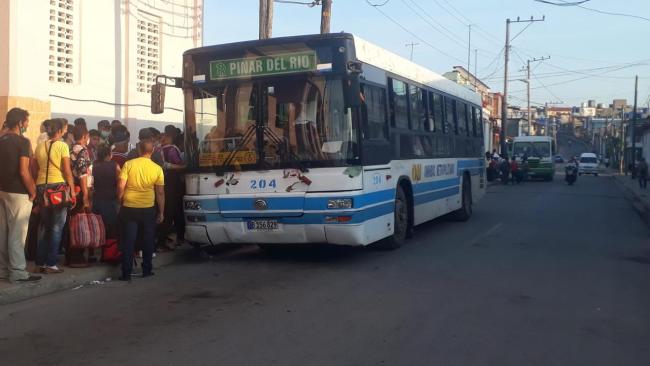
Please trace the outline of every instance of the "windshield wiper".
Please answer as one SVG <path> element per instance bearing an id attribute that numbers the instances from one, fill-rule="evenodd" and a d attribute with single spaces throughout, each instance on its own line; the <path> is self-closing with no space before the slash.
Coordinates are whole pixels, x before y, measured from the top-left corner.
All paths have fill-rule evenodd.
<path id="1" fill-rule="evenodd" d="M 220 176 L 224 175 L 225 171 L 225 167 L 229 165 L 236 156 L 237 152 L 241 151 L 241 148 L 247 145 L 255 134 L 256 130 L 256 125 L 251 123 L 248 127 L 244 135 L 241 140 L 230 153 L 221 165 L 215 168 L 215 173 Z"/>
<path id="2" fill-rule="evenodd" d="M 309 169 L 301 162 L 299 157 L 292 151 L 290 147 L 288 147 L 283 143 L 282 139 L 275 134 L 272 130 L 265 126 L 261 126 L 262 129 L 266 137 L 273 143 L 281 149 L 281 151 L 288 151 L 289 162 L 294 163 L 297 169 L 298 169 L 303 173 L 309 172 Z M 281 154 L 286 155 L 287 154 Z"/>

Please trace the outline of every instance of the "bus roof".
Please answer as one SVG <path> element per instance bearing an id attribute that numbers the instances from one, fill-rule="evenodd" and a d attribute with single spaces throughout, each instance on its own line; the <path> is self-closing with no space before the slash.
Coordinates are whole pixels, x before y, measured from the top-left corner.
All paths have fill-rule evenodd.
<path id="1" fill-rule="evenodd" d="M 357 59 L 362 62 L 379 68 L 405 78 L 468 101 L 476 105 L 481 105 L 481 97 L 472 90 L 456 83 L 439 74 L 349 33 L 331 33 L 325 34 L 302 35 L 273 38 L 262 40 L 253 40 L 195 48 L 185 51 L 183 55 L 191 55 L 204 54 L 227 49 L 263 46 L 272 46 L 290 43 L 311 42 L 319 40 L 350 39 L 354 41 Z"/>
<path id="2" fill-rule="evenodd" d="M 429 86 L 435 89 L 460 98 L 469 101 L 474 104 L 481 106 L 481 99 L 479 95 L 470 89 L 454 82 L 426 68 L 360 38 L 353 35 L 355 46 L 357 59 L 362 62 L 366 63 L 419 83 Z"/>
<path id="3" fill-rule="evenodd" d="M 518 136 L 513 138 L 513 142 L 549 142 L 553 141 L 553 138 L 549 136 Z"/>

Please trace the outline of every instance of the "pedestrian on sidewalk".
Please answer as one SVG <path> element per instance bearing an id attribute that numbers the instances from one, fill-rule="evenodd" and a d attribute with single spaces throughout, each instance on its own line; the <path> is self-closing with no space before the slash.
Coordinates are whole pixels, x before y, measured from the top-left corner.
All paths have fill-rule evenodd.
<path id="1" fill-rule="evenodd" d="M 51 188 L 56 189 L 66 184 L 71 192 L 76 192 L 71 167 L 70 152 L 67 144 L 61 140 L 67 128 L 67 123 L 65 119 L 51 119 L 47 126 L 48 140 L 38 145 L 35 151 L 36 160 L 39 168 L 36 184 L 38 201 L 42 201 L 45 191 Z M 41 202 L 38 236 L 36 265 L 40 267 L 41 272 L 51 274 L 62 273 L 63 269 L 58 267 L 58 255 L 67 215 L 68 208 L 64 205 L 53 205 L 45 206 Z"/>
<path id="2" fill-rule="evenodd" d="M 637 170 L 639 182 L 639 187 L 643 189 L 647 189 L 648 171 L 648 165 L 645 159 L 646 158 L 641 157 L 638 164 Z"/>
<path id="3" fill-rule="evenodd" d="M 110 147 L 104 144 L 100 144 L 97 149 L 97 158 L 92 167 L 92 173 L 94 185 L 92 208 L 93 213 L 101 215 L 106 229 L 106 238 L 117 239 L 117 218 L 119 205 L 117 199 L 117 187 L 118 177 L 121 170 L 117 162 L 111 160 L 112 157 Z"/>
<path id="4" fill-rule="evenodd" d="M 29 122 L 29 113 L 25 110 L 18 108 L 12 108 L 7 114 L 3 134 L 0 138 L 0 155 L 3 160 L 3 174 L 0 174 L 0 278 L 18 282 L 30 282 L 40 280 L 40 276 L 31 275 L 26 269 L 25 246 L 32 203 L 36 196 L 36 186 L 29 170 L 30 160 L 32 154 L 30 141 L 21 134 L 27 129 Z"/>
<path id="5" fill-rule="evenodd" d="M 507 185 L 509 181 L 510 177 L 510 164 L 509 159 L 507 155 L 504 155 L 503 160 L 500 165 L 501 176 L 501 180 L 502 184 Z"/>
<path id="6" fill-rule="evenodd" d="M 81 187 L 76 199 L 77 205 L 70 210 L 69 217 L 84 212 L 90 211 L 90 195 L 92 184 L 91 168 L 92 162 L 87 145 L 89 140 L 89 132 L 84 124 L 77 124 L 73 129 L 73 134 L 75 141 L 71 151 L 71 167 L 74 179 L 75 186 Z M 68 239 L 66 242 L 66 265 L 75 268 L 83 268 L 88 266 L 88 262 L 84 256 L 85 249 L 79 249 L 71 248 L 69 239 L 66 235 Z M 92 257 L 89 252 L 89 258 Z M 77 123 L 79 119 L 74 121 Z"/>
<path id="7" fill-rule="evenodd" d="M 172 250 L 184 241 L 185 228 L 185 224 L 183 208 L 184 183 L 182 179 L 182 174 L 185 167 L 180 149 L 174 143 L 174 136 L 167 133 L 163 133 L 161 139 L 162 147 L 158 152 L 163 162 L 163 167 L 165 182 L 165 200 L 164 219 L 158 228 L 158 243 L 157 248 L 163 250 L 168 249 Z M 176 235 L 176 243 L 169 245 L 167 238 L 170 233 L 172 225 L 175 229 Z"/>
<path id="8" fill-rule="evenodd" d="M 122 255 L 122 274 L 119 279 L 123 281 L 130 281 L 133 267 L 133 255 L 136 239 L 141 231 L 142 239 L 141 243 L 143 253 L 142 276 L 147 277 L 153 275 L 152 268 L 152 258 L 155 242 L 155 226 L 163 221 L 165 203 L 164 190 L 164 174 L 162 168 L 150 159 L 154 149 L 154 144 L 150 141 L 141 141 L 138 145 L 140 157 L 126 162 L 120 173 L 118 183 L 118 199 L 121 203 L 119 215 L 121 235 L 120 235 Z"/>
<path id="9" fill-rule="evenodd" d="M 518 164 L 516 160 L 516 157 L 513 157 L 510 164 L 511 177 L 511 181 L 514 186 L 515 183 L 519 184 L 521 180 L 520 181 L 519 175 L 520 173 Z"/>

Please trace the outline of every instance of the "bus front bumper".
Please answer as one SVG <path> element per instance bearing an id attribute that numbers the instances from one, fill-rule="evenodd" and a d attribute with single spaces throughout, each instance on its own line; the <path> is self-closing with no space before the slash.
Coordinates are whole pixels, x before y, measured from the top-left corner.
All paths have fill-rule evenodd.
<path id="1" fill-rule="evenodd" d="M 208 245 L 229 244 L 297 244 L 317 243 L 360 246 L 369 244 L 371 235 L 367 234 L 368 225 L 360 224 L 284 224 L 280 223 L 277 229 L 266 231 L 256 231 L 248 229 L 246 221 L 236 221 L 234 222 L 219 222 L 200 224 L 186 224 L 185 239 L 191 242 Z"/>

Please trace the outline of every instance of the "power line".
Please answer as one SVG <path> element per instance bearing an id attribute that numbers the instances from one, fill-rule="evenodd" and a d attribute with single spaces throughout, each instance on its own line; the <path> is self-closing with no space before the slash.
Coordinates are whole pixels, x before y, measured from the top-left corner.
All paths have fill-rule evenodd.
<path id="1" fill-rule="evenodd" d="M 425 10 L 412 0 L 408 0 L 416 6 L 423 13 L 427 15 L 432 21 L 427 20 L 421 13 L 415 10 L 412 6 L 408 4 L 407 0 L 402 0 L 403 3 L 415 14 L 425 22 L 432 28 L 456 44 L 463 48 L 466 48 L 466 43 L 459 37 L 445 27 L 439 23 L 425 11 Z M 439 29 L 438 26 L 444 29 L 450 34 L 448 35 Z M 439 26 L 433 25 L 431 21 L 435 22 Z M 453 36 L 454 38 L 450 37 Z"/>
<path id="2" fill-rule="evenodd" d="M 424 39 L 414 32 L 410 30 L 381 10 L 381 8 L 373 5 L 369 0 L 365 0 L 367 4 L 377 10 L 381 14 L 393 23 L 412 36 L 424 44 L 428 46 L 436 51 L 441 54 L 459 62 L 465 62 L 465 61 L 451 55 L 436 47 L 426 40 Z"/>
<path id="3" fill-rule="evenodd" d="M 448 9 L 444 6 L 438 1 L 434 0 L 437 5 L 447 13 L 457 20 L 461 24 L 466 27 L 470 24 L 473 24 L 475 28 L 480 30 L 485 33 L 493 39 L 491 39 L 478 32 L 476 33 L 483 38 L 487 40 L 497 44 L 501 44 L 501 42 L 495 37 L 490 34 L 478 25 L 465 16 L 456 8 L 449 2 L 445 0 L 443 0 L 450 8 L 457 12 L 457 13 L 466 20 L 461 19 Z"/>
<path id="4" fill-rule="evenodd" d="M 565 7 L 568 6 L 574 6 L 586 10 L 606 15 L 626 17 L 633 18 L 646 21 L 650 21 L 650 18 L 632 14 L 605 11 L 593 8 L 587 7 L 581 4 L 584 2 L 571 3 L 563 0 L 559 0 L 562 4 L 554 3 L 548 1 L 544 1 L 534 0 L 540 2 L 552 5 Z"/>

